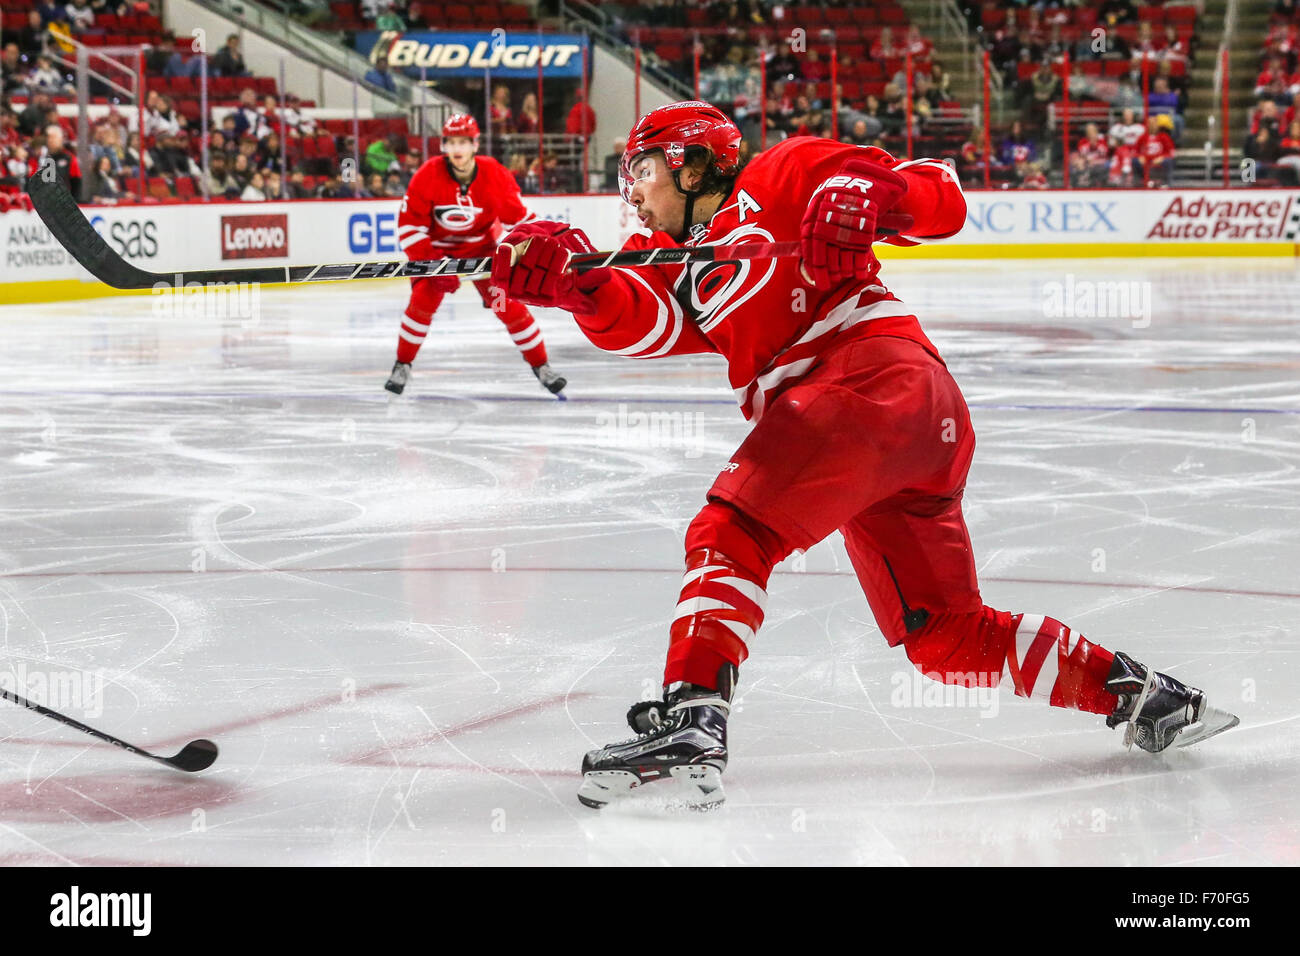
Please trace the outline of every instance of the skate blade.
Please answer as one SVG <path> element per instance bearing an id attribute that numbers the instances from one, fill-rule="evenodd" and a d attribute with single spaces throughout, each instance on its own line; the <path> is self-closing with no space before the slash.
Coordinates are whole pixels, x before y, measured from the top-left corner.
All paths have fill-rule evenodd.
<path id="1" fill-rule="evenodd" d="M 1212 707 L 1207 704 L 1200 720 L 1181 731 L 1175 740 L 1175 745 L 1180 748 L 1190 746 L 1237 726 L 1241 720 L 1235 715 Z"/>
<path id="2" fill-rule="evenodd" d="M 710 765 L 672 767 L 669 771 L 669 776 L 643 780 L 630 771 L 587 771 L 576 796 L 582 804 L 597 810 L 630 795 L 645 783 L 654 783 L 671 778 L 676 784 L 675 788 L 655 787 L 654 792 L 663 802 L 666 809 L 710 810 L 722 804 L 725 799 L 720 770 Z"/>

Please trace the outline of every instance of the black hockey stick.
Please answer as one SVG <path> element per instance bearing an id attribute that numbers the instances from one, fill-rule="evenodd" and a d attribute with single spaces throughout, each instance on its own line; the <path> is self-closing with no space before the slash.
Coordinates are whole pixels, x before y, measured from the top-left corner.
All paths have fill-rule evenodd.
<path id="1" fill-rule="evenodd" d="M 204 770 L 211 766 L 217 758 L 218 749 L 215 743 L 206 739 L 193 740 L 172 757 L 158 756 L 62 714 L 38 704 L 0 687 L 0 696 L 18 705 L 56 720 L 129 752 L 151 759 L 183 771 L 194 773 Z"/>
<path id="2" fill-rule="evenodd" d="M 297 283 L 359 279 L 446 276 L 485 277 L 491 272 L 492 257 L 450 258 L 422 261 L 399 261 L 218 269 L 159 274 L 140 269 L 119 256 L 93 228 L 67 189 L 39 174 L 28 179 L 27 190 L 36 211 L 54 237 L 72 257 L 98 279 L 113 288 L 139 290 L 159 288 L 179 289 L 189 284 L 256 282 L 265 283 Z M 580 272 L 607 266 L 671 265 L 692 262 L 724 261 L 799 255 L 799 242 L 778 242 L 695 247 L 661 248 L 626 252 L 578 254 L 570 259 L 570 268 Z"/>

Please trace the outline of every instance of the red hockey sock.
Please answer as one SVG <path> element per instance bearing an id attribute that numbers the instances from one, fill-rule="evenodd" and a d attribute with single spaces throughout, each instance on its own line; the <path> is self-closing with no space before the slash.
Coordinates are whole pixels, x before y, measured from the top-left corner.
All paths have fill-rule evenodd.
<path id="1" fill-rule="evenodd" d="M 675 616 L 670 629 L 670 643 L 664 678 L 664 686 L 683 680 L 707 688 L 716 688 L 717 673 L 723 664 L 729 663 L 738 667 L 748 656 L 747 643 L 762 624 L 766 593 L 757 576 L 718 551 L 699 549 L 687 553 L 687 567 Z"/>
<path id="2" fill-rule="evenodd" d="M 548 359 L 541 329 L 530 312 L 522 303 L 505 297 L 498 291 L 491 290 L 488 280 L 476 280 L 474 284 L 478 290 L 485 306 L 501 320 L 516 347 L 530 367 L 536 367 L 546 363 Z"/>
<path id="3" fill-rule="evenodd" d="M 1108 715 L 1114 711 L 1118 698 L 1104 688 L 1113 655 L 1103 647 L 1091 643 L 1051 617 L 1007 613 L 984 607 L 980 612 L 935 615 L 924 628 L 903 641 L 909 658 L 927 677 L 949 683 L 988 687 L 1008 685 L 1016 695 L 1052 705 Z"/>

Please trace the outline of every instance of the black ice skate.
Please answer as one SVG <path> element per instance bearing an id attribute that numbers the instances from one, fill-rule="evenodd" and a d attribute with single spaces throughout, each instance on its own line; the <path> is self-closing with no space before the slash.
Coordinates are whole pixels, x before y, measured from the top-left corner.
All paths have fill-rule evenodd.
<path id="1" fill-rule="evenodd" d="M 551 368 L 546 362 L 541 365 L 532 367 L 532 371 L 542 385 L 544 387 L 562 401 L 567 399 L 561 392 L 567 384 L 567 380 Z"/>
<path id="2" fill-rule="evenodd" d="M 387 390 L 398 395 L 402 394 L 409 380 L 411 364 L 398 361 L 394 365 L 389 378 L 383 387 Z"/>
<path id="3" fill-rule="evenodd" d="M 1124 743 L 1130 749 L 1134 743 L 1147 752 L 1158 753 L 1176 742 L 1179 747 L 1185 747 L 1232 728 L 1240 722 L 1238 717 L 1210 706 L 1203 692 L 1166 675 L 1148 669 L 1122 652 L 1116 652 L 1106 683 L 1107 690 L 1120 696 L 1115 711 L 1106 721 L 1109 728 L 1126 723 Z"/>
<path id="4" fill-rule="evenodd" d="M 577 797 L 584 805 L 598 809 L 646 783 L 670 779 L 678 781 L 681 802 L 694 809 L 710 809 L 725 800 L 720 777 L 727 764 L 726 729 L 730 698 L 735 678 L 735 669 L 728 667 L 720 671 L 720 691 L 683 683 L 667 694 L 665 700 L 638 703 L 628 711 L 628 722 L 638 737 L 588 752 L 581 765 L 584 777 Z"/>

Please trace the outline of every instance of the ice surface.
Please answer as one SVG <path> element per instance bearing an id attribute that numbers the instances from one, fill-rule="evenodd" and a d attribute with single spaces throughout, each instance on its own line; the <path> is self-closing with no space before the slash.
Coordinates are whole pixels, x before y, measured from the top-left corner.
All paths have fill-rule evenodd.
<path id="1" fill-rule="evenodd" d="M 586 747 L 625 736 L 624 709 L 656 685 L 680 577 L 681 536 L 711 479 L 746 432 L 715 358 L 635 362 L 597 353 L 560 312 L 541 312 L 554 366 L 571 379 L 567 405 L 544 394 L 471 288 L 447 300 L 402 400 L 383 392 L 405 296 L 400 283 L 357 283 L 264 292 L 257 320 L 157 317 L 147 297 L 0 308 L 1 673 L 102 675 L 103 699 L 74 716 L 168 754 L 195 737 L 215 738 L 223 751 L 214 769 L 194 779 L 106 747 L 37 715 L 0 702 L 0 863 L 359 864 L 1143 863 L 1300 863 L 1300 634 L 1300 374 L 1300 276 L 1293 261 L 1209 260 L 950 264 L 891 260 L 884 275 L 918 313 L 966 391 L 980 440 L 966 507 L 988 604 L 1057 616 L 1093 639 L 1197 684 L 1242 717 L 1242 727 L 1191 750 L 1158 757 L 1124 751 L 1098 718 L 1002 698 L 993 714 L 975 706 L 905 706 L 912 668 L 878 633 L 837 537 L 773 575 L 768 618 L 744 670 L 723 811 L 672 815 L 650 800 L 593 812 L 576 803 L 577 765 Z M 1044 317 L 1046 282 L 1149 281 L 1152 319 Z"/>

